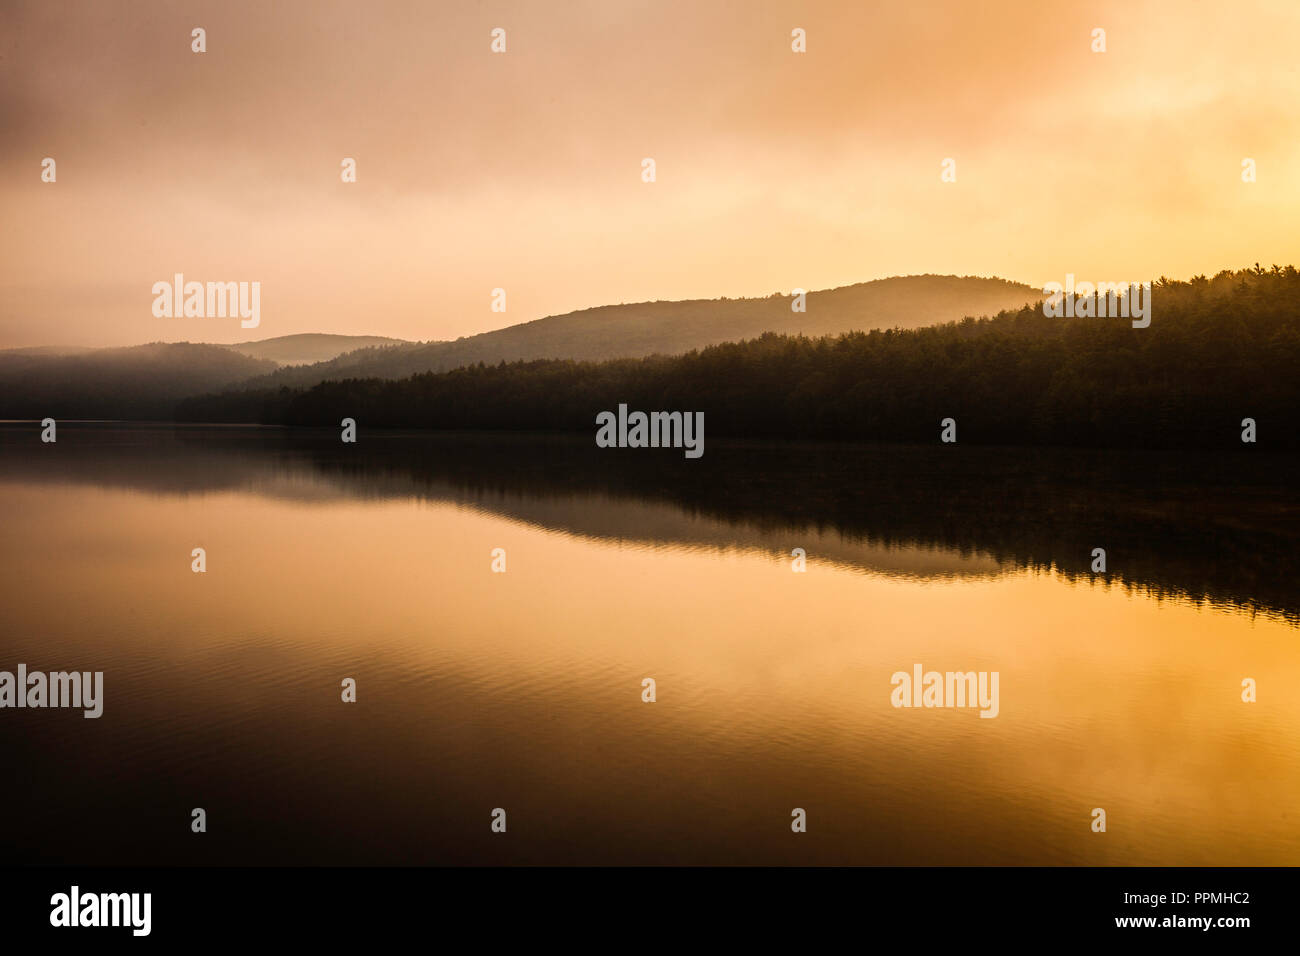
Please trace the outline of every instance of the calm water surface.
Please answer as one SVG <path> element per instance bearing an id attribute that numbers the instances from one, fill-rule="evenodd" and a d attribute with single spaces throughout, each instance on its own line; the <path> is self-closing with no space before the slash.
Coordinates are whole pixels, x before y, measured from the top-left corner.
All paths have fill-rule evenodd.
<path id="1" fill-rule="evenodd" d="M 1294 462 L 1203 463 L 1082 453 L 873 449 L 783 448 L 711 443 L 702 462 L 596 450 L 562 439 L 365 435 L 357 446 L 269 429 L 61 426 L 57 445 L 43 446 L 33 425 L 0 427 L 0 669 L 104 671 L 104 717 L 54 710 L 0 710 L 2 862 L 131 863 L 1045 863 L 1209 865 L 1300 864 L 1300 650 L 1295 589 L 1297 506 Z M 918 663 L 929 669 L 1000 671 L 1000 715 L 890 707 L 890 675 Z M 1110 575 L 1090 574 L 1091 548 L 1108 547 Z M 190 808 L 207 809 L 208 834 L 190 833 Z M 790 833 L 791 808 L 807 809 L 808 833 Z M 494 807 L 508 810 L 508 834 L 489 832 Z M 1107 809 L 1108 833 L 1090 832 L 1091 808 Z M 340 703 L 342 678 L 356 678 L 358 703 Z M 1258 681 L 1259 703 L 1241 703 L 1242 678 Z M 508 573 L 490 573 L 491 549 L 506 549 Z M 806 548 L 808 573 L 792 574 L 789 553 Z M 207 573 L 190 572 L 192 548 L 207 549 Z M 641 702 L 642 678 L 658 681 L 657 703 Z"/>

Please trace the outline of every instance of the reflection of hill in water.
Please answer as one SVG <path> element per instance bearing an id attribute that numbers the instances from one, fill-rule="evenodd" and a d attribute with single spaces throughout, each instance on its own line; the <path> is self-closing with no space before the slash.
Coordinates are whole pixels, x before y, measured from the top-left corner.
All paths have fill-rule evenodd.
<path id="1" fill-rule="evenodd" d="M 918 577 L 981 576 L 1024 567 L 1057 569 L 1068 577 L 1089 579 L 1092 548 L 1105 547 L 1112 579 L 1154 592 L 1274 613 L 1300 622 L 1300 601 L 1294 585 L 1300 534 L 1300 458 L 1249 453 L 1215 457 L 1168 453 L 926 446 L 780 445 L 709 442 L 704 458 L 687 462 L 679 451 L 598 449 L 582 439 L 529 436 L 363 433 L 357 446 L 342 446 L 335 433 L 284 432 L 276 429 L 61 426 L 58 446 L 41 446 L 34 425 L 0 427 L 0 480 L 84 481 L 165 495 L 237 490 L 309 502 L 416 497 L 459 504 L 568 534 L 656 546 L 757 550 L 786 561 L 793 546 L 805 547 L 811 559 L 877 573 Z"/>
<path id="2" fill-rule="evenodd" d="M 963 554 L 936 546 L 878 543 L 862 537 L 847 536 L 831 528 L 814 528 L 806 525 L 761 529 L 747 519 L 720 520 L 698 511 L 687 511 L 676 505 L 602 494 L 546 498 L 493 494 L 471 497 L 457 494 L 455 500 L 491 514 L 502 515 L 541 527 L 589 538 L 663 547 L 707 549 L 735 549 L 768 553 L 781 560 L 790 560 L 791 549 L 802 546 L 813 564 L 829 562 L 841 566 L 890 575 L 924 578 L 997 574 L 1002 564 L 986 554 Z"/>

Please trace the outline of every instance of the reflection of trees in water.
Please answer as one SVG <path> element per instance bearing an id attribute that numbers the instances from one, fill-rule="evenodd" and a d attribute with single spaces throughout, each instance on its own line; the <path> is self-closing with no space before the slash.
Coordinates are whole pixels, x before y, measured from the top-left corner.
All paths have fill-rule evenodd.
<path id="1" fill-rule="evenodd" d="M 343 446 L 334 433 L 249 429 L 94 428 L 66 426 L 52 455 L 11 428 L 0 429 L 0 480 L 84 481 L 167 494 L 236 490 L 303 500 L 419 497 L 453 502 L 567 533 L 668 546 L 737 547 L 787 555 L 792 546 L 808 546 L 811 557 L 875 572 L 923 577 L 991 574 L 1017 568 L 1053 569 L 1073 580 L 1092 580 L 1092 549 L 1105 547 L 1111 580 L 1161 596 L 1187 598 L 1275 614 L 1300 623 L 1300 599 L 1294 586 L 1300 533 L 1300 458 L 1244 452 L 1234 455 L 949 446 L 873 446 L 712 442 L 704 458 L 690 462 L 673 450 L 597 449 L 584 438 L 527 436 L 365 433 L 358 445 Z"/>

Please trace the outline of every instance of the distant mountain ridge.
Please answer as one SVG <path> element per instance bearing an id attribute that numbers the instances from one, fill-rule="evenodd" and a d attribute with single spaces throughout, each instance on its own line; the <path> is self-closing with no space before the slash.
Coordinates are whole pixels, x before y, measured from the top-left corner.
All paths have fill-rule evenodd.
<path id="1" fill-rule="evenodd" d="M 274 363 L 246 356 L 222 346 L 185 343 L 153 343 L 139 346 L 78 351 L 71 354 L 48 354 L 39 349 L 22 349 L 0 352 L 0 418 L 78 417 L 100 419 L 146 419 L 164 417 L 176 401 L 184 397 L 233 386 L 240 381 L 274 370 Z"/>
<path id="2" fill-rule="evenodd" d="M 920 275 L 887 278 L 806 294 L 806 312 L 793 312 L 791 295 L 776 294 L 763 298 L 663 301 L 601 306 L 549 317 L 451 341 L 408 344 L 350 352 L 314 366 L 283 369 L 246 383 L 248 388 L 302 387 L 340 378 L 402 378 L 425 371 L 445 371 L 466 365 L 552 358 L 587 360 L 681 354 L 715 344 L 757 337 L 767 332 L 815 337 L 845 332 L 892 328 L 916 328 L 1011 310 L 1042 298 L 1041 289 L 999 278 Z"/>
<path id="3" fill-rule="evenodd" d="M 225 347 L 252 358 L 271 360 L 280 365 L 296 365 L 313 364 L 329 360 L 345 353 L 367 348 L 413 344 L 404 340 L 390 337 L 315 333 L 301 333 L 230 345 Z"/>
<path id="4" fill-rule="evenodd" d="M 176 408 L 177 420 L 335 428 L 345 416 L 372 428 L 579 433 L 591 440 L 603 412 L 682 410 L 707 419 L 710 436 L 742 439 L 941 443 L 1027 445 L 1210 449 L 1252 455 L 1300 449 L 1300 273 L 1293 266 L 1257 267 L 1180 280 L 1153 280 L 1150 295 L 1158 304 L 1150 326 L 1135 327 L 1128 317 L 1100 317 L 1096 306 L 1082 315 L 1054 317 L 1037 302 L 990 317 L 910 329 L 887 329 L 814 338 L 772 333 L 677 355 L 590 361 L 548 359 L 468 366 L 396 380 L 353 378 L 328 381 L 303 389 L 238 390 L 183 400 Z M 636 442 L 620 423 L 619 449 L 670 445 L 681 462 L 697 449 L 680 421 L 673 432 L 669 423 L 642 429 Z M 1300 525 L 1300 512 L 1271 519 Z"/>
<path id="5" fill-rule="evenodd" d="M 609 305 L 553 316 L 451 341 L 411 342 L 385 337 L 304 333 L 230 345 L 191 343 L 154 343 L 134 347 L 93 349 L 42 347 L 0 350 L 0 418 L 55 417 L 161 419 L 171 416 L 179 399 L 223 391 L 258 391 L 310 387 L 323 382 L 362 378 L 396 379 L 472 365 L 543 359 L 598 360 L 684 354 L 711 345 L 758 338 L 766 333 L 815 336 L 893 328 L 911 329 L 1016 309 L 1043 298 L 1034 287 L 997 278 L 922 275 L 889 278 L 806 294 L 806 311 L 793 312 L 791 295 L 776 294 L 763 298 L 669 301 Z"/>

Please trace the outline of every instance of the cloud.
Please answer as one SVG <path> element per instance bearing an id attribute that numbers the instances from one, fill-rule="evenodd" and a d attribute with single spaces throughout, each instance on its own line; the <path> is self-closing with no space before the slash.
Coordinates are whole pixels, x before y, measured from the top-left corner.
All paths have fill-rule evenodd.
<path id="1" fill-rule="evenodd" d="M 149 313 L 151 283 L 178 271 L 200 278 L 263 281 L 265 335 L 324 330 L 442 339 L 610 301 L 767 293 L 793 286 L 820 288 L 895 273 L 952 272 L 1039 281 L 1071 271 L 1119 281 L 1151 274 L 1187 275 L 1255 261 L 1297 261 L 1297 186 L 1294 45 L 1300 32 L 1300 9 L 1289 3 L 865 4 L 857 2 L 505 3 L 481 6 L 403 2 L 17 2 L 0 12 L 0 199 L 11 227 L 0 241 L 0 346 L 46 343 L 122 344 L 153 339 L 239 341 L 238 326 L 162 324 Z M 1260 162 L 1260 182 L 1246 188 L 1237 173 L 1242 155 Z M 510 289 L 510 313 L 489 312 L 489 291 Z M 59 182 L 39 182 L 41 157 L 57 158 Z M 489 30 L 507 28 L 508 54 L 491 54 Z M 358 183 L 339 182 L 342 157 L 357 159 Z M 792 27 L 807 29 L 808 53 L 789 51 Z M 939 162 L 956 158 L 958 182 L 939 183 Z M 658 182 L 640 183 L 640 160 L 657 159 Z M 207 29 L 207 53 L 190 52 L 192 27 Z M 1090 31 L 1107 29 L 1107 53 L 1090 52 Z"/>

